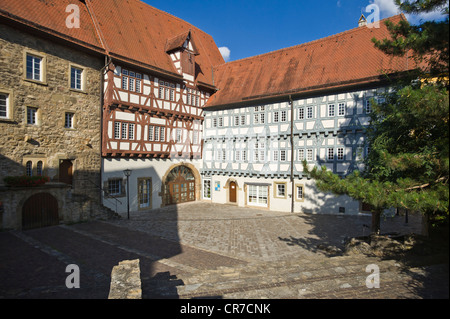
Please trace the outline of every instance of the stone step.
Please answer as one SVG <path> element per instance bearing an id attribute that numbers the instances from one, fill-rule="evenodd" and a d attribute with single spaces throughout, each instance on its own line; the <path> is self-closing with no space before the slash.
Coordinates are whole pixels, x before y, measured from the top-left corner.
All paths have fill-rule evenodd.
<path id="1" fill-rule="evenodd" d="M 280 287 L 293 287 L 298 290 L 298 295 L 323 291 L 324 287 L 347 288 L 365 286 L 365 280 L 370 273 L 365 272 L 368 264 L 376 264 L 379 268 L 385 282 L 391 277 L 390 272 L 397 273 L 400 265 L 393 261 L 384 261 L 374 258 L 345 256 L 329 258 L 325 257 L 309 261 L 301 260 L 291 260 L 272 263 L 263 263 L 234 267 L 221 267 L 217 269 L 198 272 L 178 277 L 180 284 L 167 290 L 167 282 L 158 287 L 159 292 L 163 295 L 169 291 L 172 295 L 176 287 L 176 294 L 181 298 L 188 298 L 225 295 L 239 296 L 253 291 L 256 299 L 264 291 L 269 292 Z"/>

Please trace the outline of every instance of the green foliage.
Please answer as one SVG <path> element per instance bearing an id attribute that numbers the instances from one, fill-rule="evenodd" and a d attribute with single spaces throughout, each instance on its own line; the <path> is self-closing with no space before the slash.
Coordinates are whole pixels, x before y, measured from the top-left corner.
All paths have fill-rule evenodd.
<path id="1" fill-rule="evenodd" d="M 417 0 L 413 1 L 395 0 L 400 10 L 406 13 L 416 14 L 422 12 L 429 12 L 439 8 L 447 17 L 442 21 L 427 21 L 419 25 L 412 25 L 407 21 L 401 21 L 397 25 L 387 20 L 385 23 L 391 34 L 391 39 L 384 39 L 380 40 L 375 38 L 372 40 L 378 48 L 388 54 L 399 56 L 403 56 L 410 51 L 414 54 L 411 55 L 419 64 L 421 63 L 423 71 L 432 76 L 444 76 L 448 74 L 449 70 L 449 22 L 448 18 L 449 10 L 447 0 Z"/>

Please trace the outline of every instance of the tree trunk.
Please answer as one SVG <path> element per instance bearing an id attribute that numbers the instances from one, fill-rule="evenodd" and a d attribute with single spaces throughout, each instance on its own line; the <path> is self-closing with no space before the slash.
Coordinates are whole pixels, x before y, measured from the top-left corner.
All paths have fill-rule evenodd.
<path id="1" fill-rule="evenodd" d="M 379 234 L 380 232 L 380 223 L 382 210 L 373 210 L 372 213 L 371 232 L 373 234 Z"/>

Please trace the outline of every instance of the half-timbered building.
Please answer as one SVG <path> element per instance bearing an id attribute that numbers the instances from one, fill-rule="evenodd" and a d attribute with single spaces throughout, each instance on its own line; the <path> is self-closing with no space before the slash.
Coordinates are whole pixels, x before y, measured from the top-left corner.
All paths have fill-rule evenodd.
<path id="1" fill-rule="evenodd" d="M 215 73 L 219 90 L 208 102 L 205 113 L 202 183 L 203 187 L 202 200 L 289 212 L 338 213 L 356 214 L 365 210 L 366 206 L 345 196 L 336 196 L 320 192 L 304 172 L 302 163 L 305 159 L 309 165 L 325 166 L 334 172 L 344 176 L 356 170 L 364 170 L 363 159 L 367 154 L 368 147 L 365 141 L 365 133 L 369 124 L 372 103 L 382 101 L 391 84 L 392 79 L 413 67 L 412 59 L 387 56 L 373 46 L 371 39 L 375 37 L 380 39 L 390 37 L 384 22 L 380 22 L 380 27 L 362 24 L 357 28 L 316 41 L 245 59 L 227 63 L 216 68 Z M 405 17 L 397 16 L 390 19 L 396 22 Z"/>
<path id="2" fill-rule="evenodd" d="M 113 1 L 92 2 L 93 10 L 100 12 L 106 7 L 127 22 L 119 24 L 109 15 L 96 15 L 110 60 L 104 78 L 103 118 L 102 125 L 102 173 L 105 205 L 123 212 L 128 200 L 125 196 L 129 188 L 130 210 L 143 210 L 200 199 L 201 178 L 200 173 L 202 149 L 203 108 L 211 95 L 215 93 L 213 66 L 225 63 L 211 36 L 188 23 L 169 14 L 137 1 L 127 2 L 116 8 Z M 127 185 L 123 172 L 126 168 L 132 170 Z"/>

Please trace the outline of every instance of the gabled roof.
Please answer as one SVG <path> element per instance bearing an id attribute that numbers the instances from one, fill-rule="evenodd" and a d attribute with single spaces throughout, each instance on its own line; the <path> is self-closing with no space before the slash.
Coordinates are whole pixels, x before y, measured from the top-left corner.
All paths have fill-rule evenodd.
<path id="1" fill-rule="evenodd" d="M 181 49 L 187 41 L 189 41 L 193 47 L 193 51 L 195 55 L 198 55 L 198 50 L 195 44 L 195 42 L 192 38 L 190 29 L 189 31 L 183 33 L 179 35 L 167 40 L 166 47 L 165 51 L 168 53 Z"/>
<path id="2" fill-rule="evenodd" d="M 199 72 L 196 81 L 213 86 L 213 66 L 225 63 L 212 37 L 189 23 L 137 0 L 87 0 L 83 1 L 69 0 L 0 0 L 0 16 L 9 19 L 14 19 L 21 23 L 48 33 L 54 33 L 66 40 L 86 46 L 100 48 L 105 52 L 109 52 L 112 57 L 134 65 L 164 73 L 181 79 L 171 60 L 170 56 L 166 53 L 166 44 L 168 40 L 190 31 L 192 36 L 195 40 L 198 55 L 196 59 Z M 66 18 L 71 13 L 66 13 L 66 7 L 70 4 L 76 4 L 80 9 L 80 29 L 70 29 L 66 27 Z"/>
<path id="3" fill-rule="evenodd" d="M 382 19 L 379 28 L 360 27 L 312 42 L 220 65 L 214 69 L 216 85 L 219 89 L 209 100 L 206 106 L 209 107 L 238 104 L 251 101 L 256 102 L 265 99 L 327 89 L 333 89 L 350 85 L 380 80 L 382 74 L 389 74 L 414 68 L 413 58 L 388 56 L 375 47 L 371 40 L 373 38 L 382 39 L 391 37 Z M 405 18 L 402 14 L 389 19 L 395 23 Z"/>

